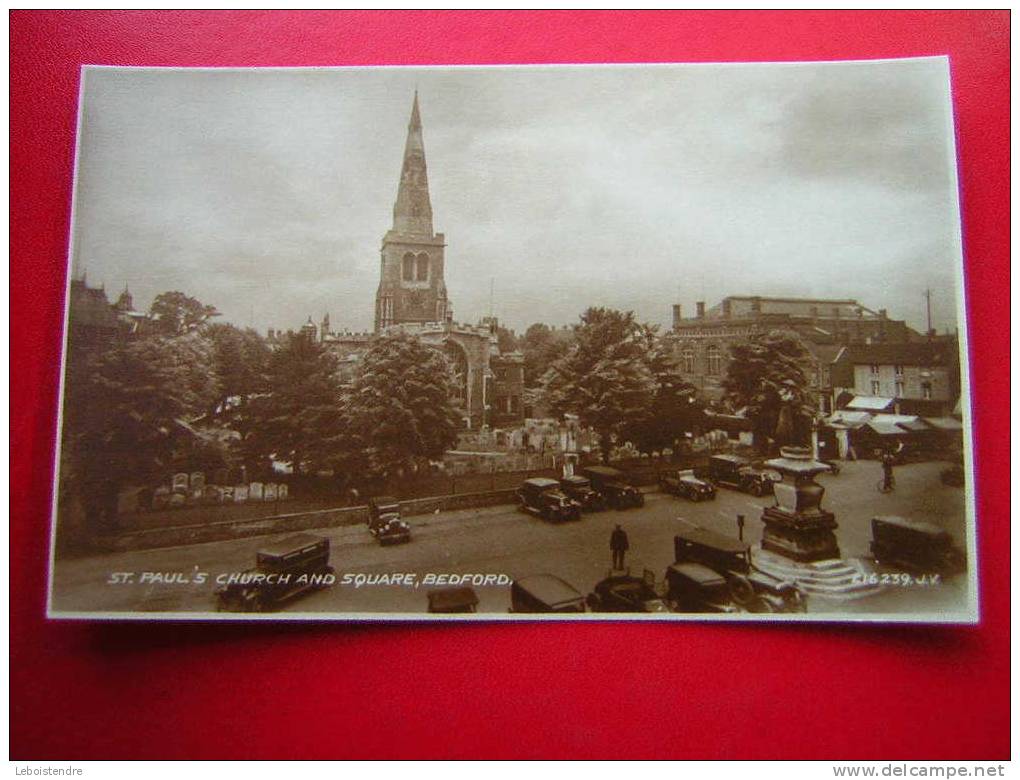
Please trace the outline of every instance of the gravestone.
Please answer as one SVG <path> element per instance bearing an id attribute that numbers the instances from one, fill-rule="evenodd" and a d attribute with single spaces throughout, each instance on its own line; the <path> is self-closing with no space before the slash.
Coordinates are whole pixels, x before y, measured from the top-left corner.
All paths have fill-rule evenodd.
<path id="1" fill-rule="evenodd" d="M 235 486 L 234 491 L 234 499 L 235 503 L 243 503 L 248 501 L 248 486 L 243 484 Z"/>
<path id="2" fill-rule="evenodd" d="M 183 472 L 174 474 L 172 485 L 173 492 L 178 493 L 187 493 L 189 488 L 189 475 Z"/>
<path id="3" fill-rule="evenodd" d="M 248 498 L 252 501 L 263 501 L 264 493 L 263 484 L 259 482 L 253 482 L 249 484 L 248 493 Z"/>
<path id="4" fill-rule="evenodd" d="M 263 497 L 264 501 L 276 501 L 278 497 L 277 483 L 268 483 L 264 486 Z"/>

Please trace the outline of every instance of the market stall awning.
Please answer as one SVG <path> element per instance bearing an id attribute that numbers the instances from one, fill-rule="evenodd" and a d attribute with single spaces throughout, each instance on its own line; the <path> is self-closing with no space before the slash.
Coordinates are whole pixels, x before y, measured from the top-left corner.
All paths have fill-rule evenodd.
<path id="1" fill-rule="evenodd" d="M 935 429 L 943 431 L 962 431 L 963 426 L 961 422 L 952 417 L 924 417 L 924 422 Z"/>
<path id="2" fill-rule="evenodd" d="M 875 411 L 875 412 L 888 410 L 893 404 L 895 399 L 875 396 L 855 396 L 847 406 L 846 409 L 856 410 Z"/>
<path id="3" fill-rule="evenodd" d="M 877 421 L 872 419 L 865 427 L 869 428 L 877 434 L 881 436 L 904 436 L 907 432 L 896 423 Z"/>

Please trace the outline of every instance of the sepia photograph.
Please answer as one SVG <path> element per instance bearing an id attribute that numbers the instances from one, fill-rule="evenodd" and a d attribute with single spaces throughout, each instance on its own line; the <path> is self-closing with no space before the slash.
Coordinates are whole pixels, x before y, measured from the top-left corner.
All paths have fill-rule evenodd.
<path id="1" fill-rule="evenodd" d="M 678 620 L 975 623 L 979 618 L 967 341 L 957 169 L 948 58 L 809 63 L 315 68 L 147 68 L 86 66 L 81 70 L 48 596 L 50 618 L 114 620 Z"/>

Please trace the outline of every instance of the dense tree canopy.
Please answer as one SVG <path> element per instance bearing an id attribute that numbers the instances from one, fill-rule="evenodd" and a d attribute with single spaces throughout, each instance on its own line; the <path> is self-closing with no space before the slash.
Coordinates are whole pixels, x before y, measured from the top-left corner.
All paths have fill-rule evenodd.
<path id="1" fill-rule="evenodd" d="M 228 399 L 236 398 L 242 406 L 248 397 L 266 390 L 270 351 L 262 337 L 255 330 L 248 328 L 243 330 L 226 323 L 214 323 L 205 327 L 202 332 L 211 343 L 214 360 L 213 368 L 219 380 L 219 391 L 211 410 L 213 414 L 223 411 Z"/>
<path id="2" fill-rule="evenodd" d="M 675 450 L 679 441 L 683 440 L 686 434 L 698 431 L 704 417 L 704 406 L 697 396 L 696 388 L 684 379 L 669 343 L 660 336 L 657 326 L 640 325 L 639 336 L 643 344 L 644 360 L 651 374 L 654 388 L 650 402 L 639 419 L 628 432 L 628 437 L 639 450 L 646 453 L 659 452 L 667 448 Z"/>
<path id="3" fill-rule="evenodd" d="M 581 424 L 592 428 L 599 437 L 604 459 L 608 459 L 612 443 L 635 429 L 643 419 L 655 395 L 655 382 L 645 358 L 645 343 L 642 331 L 631 312 L 624 313 L 604 308 L 588 308 L 574 331 L 574 340 L 566 354 L 553 362 L 543 379 L 543 392 L 546 403 L 555 414 L 573 413 L 577 415 Z"/>
<path id="4" fill-rule="evenodd" d="M 573 341 L 573 329 L 554 329 L 542 323 L 535 323 L 530 326 L 520 340 L 519 346 L 524 356 L 524 382 L 526 387 L 539 387 L 542 378 L 552 363 L 566 354 Z"/>
<path id="5" fill-rule="evenodd" d="M 214 306 L 207 305 L 179 291 L 169 291 L 157 295 L 152 304 L 149 312 L 159 332 L 165 335 L 179 335 L 197 330 L 219 314 Z"/>
<path id="6" fill-rule="evenodd" d="M 412 471 L 426 464 L 428 460 L 439 460 L 456 441 L 460 415 L 451 402 L 451 369 L 444 354 L 409 335 L 394 334 L 377 337 L 359 361 L 358 372 L 346 395 L 345 413 L 346 471 L 365 479 L 385 479 Z"/>
<path id="7" fill-rule="evenodd" d="M 118 492 L 123 485 L 144 483 L 162 478 L 171 467 L 175 451 L 197 435 L 187 422 L 206 409 L 219 391 L 215 374 L 207 370 L 213 359 L 208 341 L 195 333 L 174 337 L 150 337 L 118 344 L 86 360 L 86 368 L 77 372 L 75 384 L 68 387 L 65 445 L 69 453 L 70 477 L 84 506 L 88 520 L 94 528 L 104 521 L 109 526 L 114 520 Z"/>
<path id="8" fill-rule="evenodd" d="M 263 460 L 271 457 L 292 464 L 294 473 L 311 473 L 331 465 L 342 431 L 341 413 L 342 399 L 335 355 L 321 344 L 301 334 L 290 334 L 282 347 L 270 355 L 267 368 L 266 393 L 252 398 L 245 413 L 247 433 L 245 439 L 246 450 L 252 459 Z"/>
<path id="9" fill-rule="evenodd" d="M 808 355 L 795 333 L 776 331 L 754 333 L 746 344 L 736 344 L 731 347 L 731 358 L 723 384 L 727 401 L 736 408 L 745 408 L 747 417 L 753 421 L 755 444 L 760 449 L 766 449 L 770 440 L 778 445 L 807 443 L 815 407 L 803 367 Z"/>

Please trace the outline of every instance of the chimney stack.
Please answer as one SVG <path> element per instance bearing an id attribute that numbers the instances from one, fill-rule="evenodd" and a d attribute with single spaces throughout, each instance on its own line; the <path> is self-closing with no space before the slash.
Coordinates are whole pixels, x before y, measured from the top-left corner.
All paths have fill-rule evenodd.
<path id="1" fill-rule="evenodd" d="M 705 301 L 697 301 L 696 306 L 697 318 L 702 319 L 705 317 Z"/>
<path id="2" fill-rule="evenodd" d="M 676 329 L 679 327 L 682 317 L 682 308 L 680 304 L 674 304 L 672 307 L 672 318 L 673 328 Z"/>

